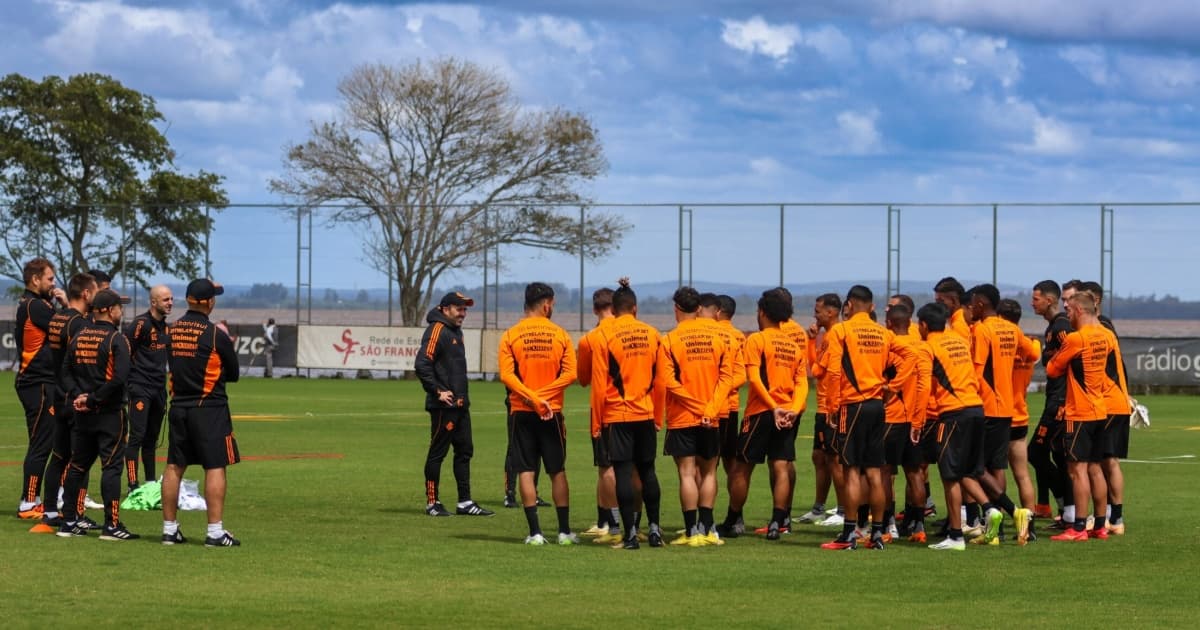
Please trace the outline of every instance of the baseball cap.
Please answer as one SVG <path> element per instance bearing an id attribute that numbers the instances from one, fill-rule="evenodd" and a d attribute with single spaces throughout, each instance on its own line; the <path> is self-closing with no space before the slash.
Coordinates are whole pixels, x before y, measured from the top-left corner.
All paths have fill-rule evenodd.
<path id="1" fill-rule="evenodd" d="M 474 300 L 471 298 L 459 292 L 451 292 L 443 296 L 439 304 L 440 307 L 452 306 L 474 306 Z"/>
<path id="2" fill-rule="evenodd" d="M 224 290 L 222 286 L 206 278 L 200 278 L 190 282 L 186 290 L 186 299 L 196 301 L 204 301 L 209 300 L 218 295 L 223 294 Z"/>
<path id="3" fill-rule="evenodd" d="M 93 310 L 104 310 L 118 304 L 129 304 L 131 300 L 129 297 L 120 295 L 110 289 L 104 289 L 97 292 L 93 298 L 92 303 Z"/>

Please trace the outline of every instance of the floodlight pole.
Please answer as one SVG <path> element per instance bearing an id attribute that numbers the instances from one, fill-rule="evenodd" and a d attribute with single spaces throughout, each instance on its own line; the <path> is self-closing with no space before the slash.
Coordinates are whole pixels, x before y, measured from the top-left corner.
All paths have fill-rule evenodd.
<path id="1" fill-rule="evenodd" d="M 584 297 L 585 287 L 585 232 L 585 207 L 581 205 L 579 208 L 579 331 L 584 331 L 585 307 L 585 301 Z"/>
<path id="2" fill-rule="evenodd" d="M 782 203 L 779 208 L 779 286 L 784 286 L 785 262 L 785 236 L 784 232 L 785 224 L 785 207 Z"/>
<path id="3" fill-rule="evenodd" d="M 997 272 L 998 250 L 998 204 L 993 204 L 992 208 L 993 212 L 992 241 L 992 284 L 997 286 Z"/>

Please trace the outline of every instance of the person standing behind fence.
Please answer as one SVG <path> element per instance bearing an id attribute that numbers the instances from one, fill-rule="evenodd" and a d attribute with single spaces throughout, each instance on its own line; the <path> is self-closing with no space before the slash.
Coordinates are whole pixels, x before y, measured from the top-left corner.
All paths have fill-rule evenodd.
<path id="1" fill-rule="evenodd" d="M 273 378 L 273 368 L 274 354 L 278 345 L 278 330 L 274 318 L 270 318 L 263 325 L 264 347 L 263 353 L 265 364 L 265 369 L 264 376 L 267 378 Z"/>
<path id="2" fill-rule="evenodd" d="M 167 328 L 170 339 L 170 395 L 168 457 L 162 484 L 163 522 L 162 544 L 172 545 L 186 542 L 177 520 L 180 484 L 187 467 L 198 462 L 205 471 L 205 498 L 207 505 L 206 547 L 224 547 L 239 546 L 241 542 L 222 526 L 227 483 L 226 468 L 239 462 L 240 456 L 234 433 L 225 385 L 239 380 L 239 366 L 232 341 L 209 320 L 218 296 L 223 294 L 223 287 L 206 278 L 190 281 L 186 291 L 188 311 Z"/>
<path id="3" fill-rule="evenodd" d="M 499 378 L 507 388 L 511 415 L 510 454 L 519 477 L 519 489 L 529 529 L 525 544 L 540 545 L 545 542 L 537 515 L 537 495 L 534 477 L 540 460 L 550 478 L 558 522 L 558 545 L 571 545 L 580 542 L 569 526 L 569 488 L 565 470 L 566 436 L 563 412 L 564 391 L 576 378 L 576 356 L 572 341 L 566 331 L 553 322 L 554 290 L 546 283 L 534 282 L 525 287 L 525 317 L 502 335 L 498 350 Z"/>
<path id="4" fill-rule="evenodd" d="M 97 292 L 92 302 L 93 322 L 82 329 L 70 340 L 66 360 L 70 374 L 68 395 L 75 413 L 72 433 L 70 461 L 64 487 L 63 520 L 57 535 L 66 538 L 87 535 L 77 522 L 83 510 L 86 496 L 85 475 L 99 456 L 101 464 L 101 492 L 106 520 L 100 536 L 101 540 L 126 541 L 140 538 L 125 527 L 119 519 L 121 472 L 127 427 L 123 409 L 130 368 L 130 344 L 119 328 L 123 307 L 131 300 L 108 289 Z"/>
<path id="5" fill-rule="evenodd" d="M 136 317 L 125 330 L 132 349 L 132 365 L 129 383 L 129 429 L 128 444 L 124 452 L 127 482 L 131 492 L 139 486 L 138 459 L 140 454 L 146 480 L 156 480 L 156 448 L 166 408 L 166 385 L 167 361 L 170 344 L 166 319 L 173 307 L 173 294 L 166 285 L 158 285 L 150 289 L 150 305 L 148 311 Z"/>
<path id="6" fill-rule="evenodd" d="M 65 305 L 67 301 L 65 291 L 55 287 L 55 268 L 46 258 L 35 258 L 26 263 L 23 270 L 25 289 L 17 305 L 15 338 L 17 355 L 19 359 L 15 387 L 26 417 L 28 446 L 24 462 L 23 482 L 17 515 L 21 519 L 40 519 L 43 515 L 40 493 L 44 474 L 52 447 L 55 427 L 54 397 L 56 392 L 56 371 L 48 338 L 50 322 L 55 313 L 51 298 Z"/>
<path id="7" fill-rule="evenodd" d="M 426 393 L 425 407 L 431 417 L 431 438 L 425 465 L 426 513 L 431 516 L 451 516 L 439 499 L 440 466 L 453 445 L 454 449 L 453 469 L 458 491 L 457 515 L 490 516 L 495 514 L 471 500 L 470 477 L 470 461 L 473 455 L 473 444 L 470 418 L 466 358 L 461 327 L 469 307 L 474 305 L 474 300 L 458 292 L 445 294 L 437 306 L 425 318 L 430 325 L 423 334 L 420 349 L 414 361 L 414 369 Z"/>

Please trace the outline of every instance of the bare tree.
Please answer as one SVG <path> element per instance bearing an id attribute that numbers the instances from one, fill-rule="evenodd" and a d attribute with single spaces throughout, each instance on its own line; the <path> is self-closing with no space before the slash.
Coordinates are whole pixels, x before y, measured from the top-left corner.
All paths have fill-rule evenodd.
<path id="1" fill-rule="evenodd" d="M 310 205 L 339 201 L 349 205 L 334 212 L 334 220 L 369 223 L 396 273 L 403 324 L 419 325 L 439 279 L 449 270 L 479 265 L 486 250 L 500 244 L 518 244 L 597 257 L 614 249 L 630 226 L 616 216 L 593 212 L 583 226 L 554 206 L 587 204 L 575 188 L 602 173 L 607 167 L 595 130 L 585 116 L 557 109 L 542 111 L 522 108 L 503 77 L 469 62 L 449 58 L 399 67 L 379 64 L 359 66 L 340 82 L 341 109 L 335 121 L 313 123 L 309 140 L 286 149 L 285 176 L 270 183 L 273 191 L 297 198 Z"/>

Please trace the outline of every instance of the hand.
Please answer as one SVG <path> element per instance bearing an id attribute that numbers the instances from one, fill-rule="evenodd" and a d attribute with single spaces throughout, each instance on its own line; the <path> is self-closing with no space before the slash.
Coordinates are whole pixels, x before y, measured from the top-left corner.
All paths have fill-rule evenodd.
<path id="1" fill-rule="evenodd" d="M 814 339 L 817 337 L 819 330 L 819 326 L 815 321 L 807 328 L 807 333 L 810 339 Z"/>
<path id="2" fill-rule="evenodd" d="M 921 429 L 917 427 L 910 427 L 910 442 L 914 445 L 918 445 L 920 440 Z"/>
<path id="3" fill-rule="evenodd" d="M 56 287 L 51 290 L 51 297 L 61 305 L 66 307 L 68 304 L 66 292 L 60 287 Z"/>
<path id="4" fill-rule="evenodd" d="M 541 420 L 548 421 L 554 418 L 554 410 L 548 401 L 540 400 L 535 403 L 534 407 L 539 410 L 539 416 Z"/>
<path id="5" fill-rule="evenodd" d="M 438 399 L 443 403 L 449 406 L 453 406 L 454 400 L 454 395 L 452 391 L 446 390 L 438 390 Z"/>
<path id="6" fill-rule="evenodd" d="M 782 408 L 777 408 L 773 410 L 776 428 L 781 430 L 790 428 L 794 424 L 795 414 L 789 410 Z"/>
<path id="7" fill-rule="evenodd" d="M 706 417 L 701 417 L 700 422 L 701 426 L 708 428 L 713 426 L 713 422 L 711 418 L 704 416 Z"/>
<path id="8" fill-rule="evenodd" d="M 87 402 L 88 394 L 81 394 L 75 398 L 72 405 L 75 411 L 83 412 L 88 410 Z"/>

